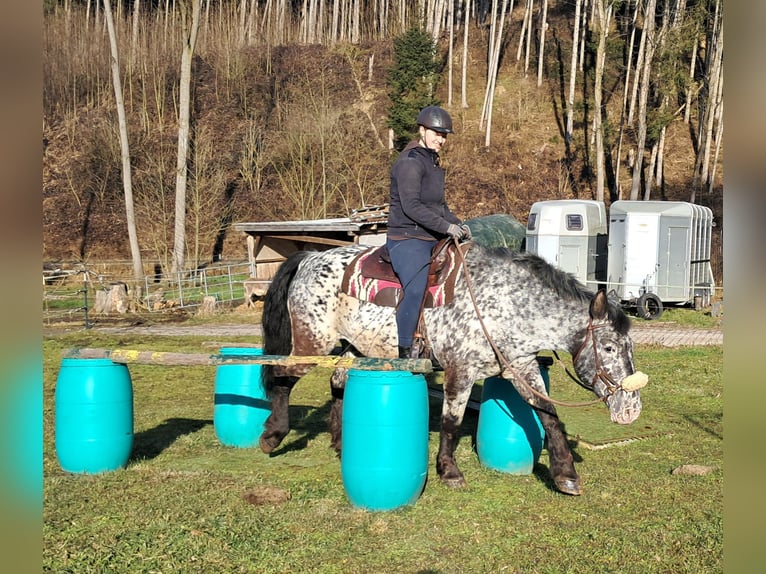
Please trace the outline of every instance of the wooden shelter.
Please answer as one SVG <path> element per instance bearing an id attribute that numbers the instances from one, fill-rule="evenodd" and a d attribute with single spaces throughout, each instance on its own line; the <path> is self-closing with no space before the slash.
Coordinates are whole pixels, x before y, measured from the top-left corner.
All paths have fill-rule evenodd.
<path id="1" fill-rule="evenodd" d="M 352 244 L 380 245 L 385 242 L 388 216 L 388 204 L 378 206 L 371 206 L 353 211 L 350 217 L 313 220 L 273 222 L 249 222 L 233 224 L 233 228 L 246 236 L 248 261 L 250 268 L 250 278 L 245 281 L 245 298 L 249 305 L 258 297 L 264 296 L 270 282 L 280 264 L 295 252 L 305 250 L 319 251 Z"/>

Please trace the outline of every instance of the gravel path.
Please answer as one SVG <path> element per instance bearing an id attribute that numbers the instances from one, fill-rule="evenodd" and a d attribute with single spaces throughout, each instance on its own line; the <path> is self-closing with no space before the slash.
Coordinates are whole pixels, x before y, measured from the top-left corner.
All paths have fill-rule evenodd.
<path id="1" fill-rule="evenodd" d="M 639 344 L 651 344 L 670 347 L 685 346 L 696 346 L 723 345 L 723 329 L 707 329 L 681 328 L 671 323 L 641 323 L 635 322 L 631 332 L 634 343 Z M 94 330 L 107 333 L 124 334 L 140 334 L 166 336 L 206 336 L 213 337 L 236 336 L 260 336 L 261 328 L 259 324 L 199 325 L 192 326 L 159 324 L 148 326 L 101 327 L 95 325 Z"/>

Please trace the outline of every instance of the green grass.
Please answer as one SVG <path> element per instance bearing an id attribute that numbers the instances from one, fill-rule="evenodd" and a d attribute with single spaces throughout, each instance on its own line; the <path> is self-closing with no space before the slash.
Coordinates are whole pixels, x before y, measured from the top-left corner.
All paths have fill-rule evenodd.
<path id="1" fill-rule="evenodd" d="M 568 431 L 608 440 L 627 430 L 644 438 L 593 450 L 573 440 L 574 453 L 586 492 L 580 497 L 567 497 L 550 489 L 545 451 L 532 476 L 511 476 L 482 467 L 470 442 L 477 423 L 476 413 L 468 412 L 456 457 L 470 485 L 456 492 L 440 484 L 433 465 L 438 442 L 439 403 L 432 399 L 429 475 L 425 490 L 414 506 L 387 512 L 369 512 L 352 507 L 347 500 L 324 421 L 330 398 L 325 371 L 316 370 L 299 383 L 292 396 L 293 430 L 272 458 L 255 449 L 226 448 L 216 440 L 212 422 L 215 367 L 175 368 L 131 365 L 135 407 L 134 452 L 126 469 L 95 476 L 68 474 L 59 468 L 54 447 L 54 390 L 62 349 L 75 346 L 99 346 L 201 352 L 203 337 L 104 336 L 88 331 L 44 341 L 45 408 L 44 569 L 49 572 L 195 572 L 450 573 L 473 572 L 564 573 L 722 572 L 723 458 L 721 348 L 660 348 L 640 346 L 636 349 L 637 367 L 650 374 L 642 417 L 631 427 L 612 426 L 603 407 L 587 412 L 559 409 Z M 551 371 L 551 389 L 556 398 L 585 399 L 587 395 L 555 365 Z M 252 505 L 243 498 L 250 490 L 267 487 L 288 491 L 291 499 L 281 504 Z M 671 475 L 671 470 L 683 464 L 701 464 L 715 468 L 705 476 Z"/>
<path id="2" fill-rule="evenodd" d="M 632 311 L 628 311 L 632 316 L 633 321 L 640 323 L 672 323 L 676 324 L 680 327 L 699 328 L 716 328 L 721 326 L 722 322 L 722 317 L 714 317 L 711 312 L 711 308 L 703 309 L 698 311 L 688 307 L 669 307 L 665 306 L 661 318 L 649 321 L 636 317 Z"/>

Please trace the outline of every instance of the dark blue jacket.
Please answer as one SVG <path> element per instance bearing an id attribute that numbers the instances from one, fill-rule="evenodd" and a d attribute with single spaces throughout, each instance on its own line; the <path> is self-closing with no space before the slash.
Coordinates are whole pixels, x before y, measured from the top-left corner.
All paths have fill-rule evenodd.
<path id="1" fill-rule="evenodd" d="M 450 223 L 461 224 L 461 220 L 447 207 L 445 195 L 445 171 L 439 165 L 439 157 L 437 153 L 420 145 L 414 140 L 402 151 L 392 167 L 390 182 L 390 200 L 387 236 L 394 239 L 417 238 L 431 240 L 445 238 Z"/>

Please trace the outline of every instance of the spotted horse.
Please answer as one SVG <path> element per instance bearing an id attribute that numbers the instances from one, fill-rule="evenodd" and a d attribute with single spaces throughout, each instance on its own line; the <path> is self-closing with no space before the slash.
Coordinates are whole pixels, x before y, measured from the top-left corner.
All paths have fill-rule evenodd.
<path id="1" fill-rule="evenodd" d="M 556 489 L 569 495 L 581 495 L 582 487 L 562 425 L 538 368 L 537 353 L 546 350 L 568 350 L 578 381 L 605 402 L 615 423 L 628 424 L 638 418 L 642 407 L 639 388 L 646 383 L 646 375 L 635 372 L 629 317 L 601 291 L 591 292 L 569 274 L 560 271 L 536 255 L 475 245 L 464 254 L 464 273 L 459 274 L 450 303 L 424 310 L 424 320 L 433 354 L 444 370 L 444 394 L 436 469 L 444 484 L 457 488 L 467 484 L 454 456 L 460 429 L 474 381 L 501 374 L 510 380 L 523 398 L 536 409 L 546 434 L 550 474 Z M 368 246 L 351 245 L 318 252 L 297 252 L 279 267 L 265 298 L 262 319 L 265 354 L 273 355 L 329 355 L 339 343 L 347 355 L 387 358 L 397 358 L 397 331 L 394 308 L 364 301 L 342 293 L 341 285 L 346 267 Z M 266 454 L 276 450 L 290 431 L 288 410 L 290 393 L 300 377 L 310 370 L 310 365 L 270 366 L 262 368 L 263 383 L 273 406 L 258 444 Z M 330 379 L 332 402 L 329 418 L 331 446 L 341 455 L 342 403 L 347 371 L 336 368 Z"/>

